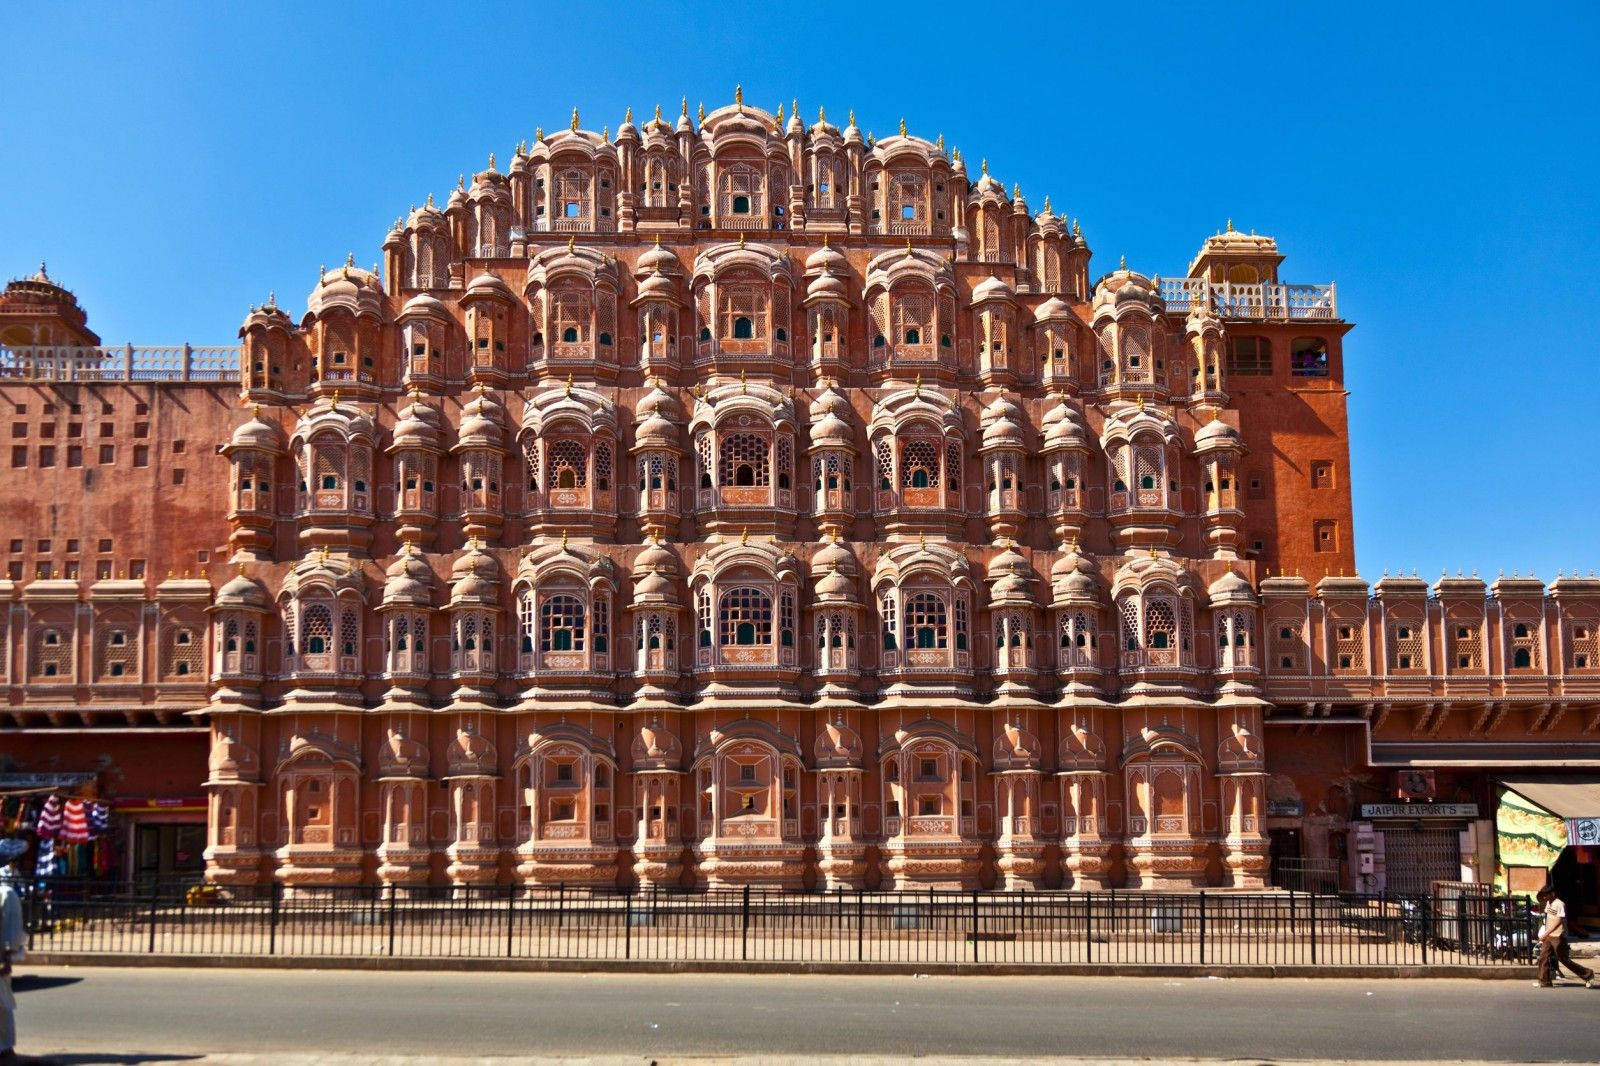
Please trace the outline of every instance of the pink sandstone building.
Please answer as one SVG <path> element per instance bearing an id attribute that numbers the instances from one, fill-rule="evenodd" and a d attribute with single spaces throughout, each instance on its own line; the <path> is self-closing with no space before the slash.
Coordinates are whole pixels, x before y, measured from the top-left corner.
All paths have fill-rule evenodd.
<path id="1" fill-rule="evenodd" d="M 1600 764 L 1600 580 L 1355 577 L 1341 318 L 1333 286 L 1284 283 L 1276 242 L 1231 227 L 1205 239 L 1187 271 L 1157 278 L 1122 266 L 1094 278 L 1081 229 L 936 142 L 737 103 L 595 133 L 573 119 L 394 222 L 377 266 L 322 269 L 298 318 L 272 298 L 246 315 L 237 349 L 100 347 L 74 297 L 41 272 L 0 295 L 0 419 L 10 424 L 10 475 L 0 486 L 1 782 L 94 787 L 119 813 L 117 871 L 128 878 L 200 869 L 215 883 L 1051 888 L 1258 886 L 1313 866 L 1349 887 L 1411 891 L 1435 878 L 1518 878 L 1490 823 L 1511 777 L 1556 789 Z M 1595 897 L 1588 848 L 1565 861 Z"/>

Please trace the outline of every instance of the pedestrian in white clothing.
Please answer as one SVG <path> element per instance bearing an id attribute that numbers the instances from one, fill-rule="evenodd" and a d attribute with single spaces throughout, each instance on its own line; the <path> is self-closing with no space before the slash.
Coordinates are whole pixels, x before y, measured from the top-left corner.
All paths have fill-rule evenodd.
<path id="1" fill-rule="evenodd" d="M 26 957 L 26 941 L 20 896 L 12 882 L 10 864 L 23 855 L 27 848 L 26 841 L 14 839 L 0 840 L 0 1066 L 7 1066 L 18 1061 L 16 1054 L 15 1000 L 11 985 L 12 964 Z"/>

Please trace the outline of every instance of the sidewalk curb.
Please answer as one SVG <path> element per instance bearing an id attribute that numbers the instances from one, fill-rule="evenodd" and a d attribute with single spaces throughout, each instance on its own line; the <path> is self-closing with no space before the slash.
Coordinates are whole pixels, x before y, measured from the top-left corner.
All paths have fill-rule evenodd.
<path id="1" fill-rule="evenodd" d="M 36 966 L 370 971 L 643 974 L 776 974 L 825 975 L 1075 976 L 1396 979 L 1443 978 L 1486 980 L 1531 980 L 1535 974 L 1534 966 L 1353 966 L 1251 965 L 1229 966 L 1129 964 L 1060 964 L 741 962 L 701 960 L 591 960 L 442 957 L 438 958 L 396 958 L 384 956 L 243 956 L 32 952 L 25 964 Z"/>

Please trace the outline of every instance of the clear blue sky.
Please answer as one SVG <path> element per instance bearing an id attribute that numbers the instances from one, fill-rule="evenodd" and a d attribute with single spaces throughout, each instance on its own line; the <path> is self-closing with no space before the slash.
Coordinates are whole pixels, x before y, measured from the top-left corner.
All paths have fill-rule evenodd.
<path id="1" fill-rule="evenodd" d="M 1175 275 L 1223 220 L 1279 238 L 1286 281 L 1338 281 L 1343 311 L 1358 324 L 1346 344 L 1359 561 L 1369 579 L 1387 568 L 1538 572 L 1600 566 L 1600 417 L 1592 292 L 1600 278 L 1599 22 L 1591 6 L 1495 5 L 1245 5 L 874 5 L 814 4 L 451 5 L 299 4 L 233 11 L 234 5 L 4 5 L 0 33 L 9 43 L 0 77 L 0 276 L 30 273 L 40 258 L 78 294 L 107 343 L 231 342 L 246 308 L 276 289 L 283 304 L 301 310 L 319 263 L 374 262 L 391 220 L 542 127 L 559 128 L 578 104 L 587 126 L 619 125 L 625 108 L 726 103 L 740 81 L 750 102 L 769 108 L 797 97 L 807 119 L 821 106 L 886 135 L 903 115 L 914 132 L 945 137 L 1030 198 L 1081 220 L 1100 274 L 1125 254 L 1135 269 Z"/>

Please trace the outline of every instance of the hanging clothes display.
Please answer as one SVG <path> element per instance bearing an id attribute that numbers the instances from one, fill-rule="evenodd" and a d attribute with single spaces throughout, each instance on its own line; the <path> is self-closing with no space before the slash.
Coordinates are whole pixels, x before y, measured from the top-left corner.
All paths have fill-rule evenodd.
<path id="1" fill-rule="evenodd" d="M 105 802 L 95 801 L 89 806 L 88 823 L 89 832 L 92 838 L 99 838 L 108 832 L 109 828 L 110 808 Z"/>
<path id="2" fill-rule="evenodd" d="M 44 838 L 39 840 L 37 846 L 35 864 L 35 876 L 42 878 L 54 876 L 56 872 L 56 864 L 53 838 Z"/>
<path id="3" fill-rule="evenodd" d="M 68 799 L 63 806 L 61 828 L 58 841 L 63 844 L 78 844 L 87 843 L 90 839 L 87 805 L 82 799 Z"/>
<path id="4" fill-rule="evenodd" d="M 40 840 L 53 840 L 60 832 L 62 825 L 62 804 L 59 796 L 52 794 L 46 801 L 37 823 L 36 832 Z"/>

